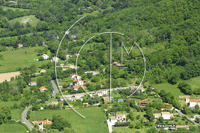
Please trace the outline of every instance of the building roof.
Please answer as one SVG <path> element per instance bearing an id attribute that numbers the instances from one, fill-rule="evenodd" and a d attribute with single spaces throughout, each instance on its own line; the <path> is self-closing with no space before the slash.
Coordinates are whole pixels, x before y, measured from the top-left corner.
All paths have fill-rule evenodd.
<path id="1" fill-rule="evenodd" d="M 73 80 L 73 82 L 83 81 L 80 79 L 75 79 L 77 80 Z"/>
<path id="2" fill-rule="evenodd" d="M 169 103 L 165 103 L 164 105 L 171 105 Z"/>
<path id="3" fill-rule="evenodd" d="M 139 104 L 144 103 L 150 102 L 150 99 L 149 98 L 139 101 Z"/>
<path id="4" fill-rule="evenodd" d="M 47 119 L 43 121 L 39 121 L 38 124 L 42 124 L 40 123 L 47 124 L 52 124 L 52 121 L 50 121 Z"/>
<path id="5" fill-rule="evenodd" d="M 187 97 L 186 97 L 186 99 L 191 99 Z"/>
<path id="6" fill-rule="evenodd" d="M 16 45 L 24 45 L 20 43 L 18 44 Z"/>
<path id="7" fill-rule="evenodd" d="M 103 100 L 110 100 L 110 98 L 113 99 L 113 97 L 103 97 Z"/>
<path id="8" fill-rule="evenodd" d="M 33 83 L 38 83 L 35 81 L 31 81 L 30 83 L 32 84 Z"/>
<path id="9" fill-rule="evenodd" d="M 200 102 L 200 100 L 196 99 L 191 99 L 190 102 Z"/>
<path id="10" fill-rule="evenodd" d="M 88 88 L 86 86 L 80 85 L 78 86 L 73 86 L 73 88 L 78 88 L 82 87 L 83 88 Z"/>
<path id="11" fill-rule="evenodd" d="M 39 90 L 46 90 L 48 89 L 44 87 L 40 87 Z"/>
<path id="12" fill-rule="evenodd" d="M 170 113 L 168 112 L 161 112 L 162 116 L 163 114 L 166 115 L 170 115 Z"/>

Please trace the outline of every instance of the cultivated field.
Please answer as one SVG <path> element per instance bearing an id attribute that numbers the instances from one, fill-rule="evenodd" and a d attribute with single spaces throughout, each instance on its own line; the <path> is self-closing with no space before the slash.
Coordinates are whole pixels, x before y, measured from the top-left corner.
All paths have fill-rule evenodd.
<path id="1" fill-rule="evenodd" d="M 35 50 L 39 49 L 43 49 L 45 47 L 31 47 L 27 48 L 23 48 L 12 51 L 9 51 L 1 52 L 1 55 L 3 55 L 3 60 L 1 60 L 0 65 L 0 73 L 4 73 L 13 72 L 17 71 L 20 66 L 20 68 L 29 67 L 34 64 L 37 66 L 41 66 L 44 62 L 45 64 L 50 60 L 40 61 L 36 61 L 36 59 L 40 58 L 37 56 L 37 52 Z"/>
<path id="2" fill-rule="evenodd" d="M 3 133 L 27 133 L 27 132 L 26 128 L 19 124 L 7 124 L 3 125 L 0 125 L 0 132 Z"/>
<path id="3" fill-rule="evenodd" d="M 11 112 L 12 117 L 11 118 L 16 120 L 20 120 L 22 112 L 23 112 L 23 109 L 12 109 Z"/>
<path id="4" fill-rule="evenodd" d="M 9 81 L 10 81 L 10 78 L 13 77 L 20 75 L 20 72 L 19 71 L 17 72 L 4 73 L 0 74 L 0 83 L 6 80 Z"/>
<path id="5" fill-rule="evenodd" d="M 36 111 L 35 114 L 35 119 L 36 121 L 40 120 L 44 120 L 45 118 L 50 119 L 52 119 L 53 115 L 60 115 L 64 117 L 72 124 L 72 128 L 77 132 L 75 133 L 108 133 L 108 130 L 106 121 L 105 116 L 103 112 L 103 109 L 98 107 L 90 107 L 86 108 L 81 108 L 76 110 L 86 117 L 85 119 L 84 119 L 78 115 L 72 110 L 71 109 L 67 110 L 61 110 L 43 111 Z M 34 113 L 32 112 L 31 112 L 31 117 L 32 121 L 34 117 Z"/>
<path id="6" fill-rule="evenodd" d="M 18 21 L 19 22 L 22 24 L 27 24 L 25 23 L 29 22 L 31 26 L 36 26 L 37 24 L 40 20 L 35 17 L 35 15 L 30 15 L 28 16 L 20 17 L 10 20 L 9 22 L 14 24 L 14 23 Z"/>

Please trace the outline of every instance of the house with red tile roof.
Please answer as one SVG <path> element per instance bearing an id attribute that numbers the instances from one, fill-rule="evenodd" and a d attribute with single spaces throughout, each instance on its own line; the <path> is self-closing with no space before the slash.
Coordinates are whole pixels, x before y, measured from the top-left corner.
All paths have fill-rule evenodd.
<path id="1" fill-rule="evenodd" d="M 85 89 L 88 87 L 81 85 L 77 85 L 79 86 L 73 86 L 72 89 L 78 91 L 78 87 L 79 88 L 81 87 Z"/>
<path id="2" fill-rule="evenodd" d="M 146 104 L 150 102 L 150 99 L 148 98 L 140 101 L 139 102 L 139 106 L 146 106 Z"/>
<path id="3" fill-rule="evenodd" d="M 200 99 L 191 99 L 187 97 L 186 98 L 186 103 L 189 103 L 189 107 L 193 107 L 192 108 L 196 106 L 197 105 L 199 105 L 200 107 Z"/>
<path id="4" fill-rule="evenodd" d="M 43 125 L 46 124 L 52 124 L 52 121 L 51 121 L 47 119 L 46 120 L 40 121 L 38 122 L 39 130 L 43 130 Z"/>
<path id="5" fill-rule="evenodd" d="M 120 69 L 126 68 L 124 67 L 126 66 L 117 62 L 113 62 L 112 65 L 112 66 L 116 66 Z"/>
<path id="6" fill-rule="evenodd" d="M 23 47 L 23 44 L 20 43 L 16 45 L 19 47 Z"/>
<path id="7" fill-rule="evenodd" d="M 41 92 L 47 91 L 47 88 L 43 87 L 40 87 L 39 90 Z"/>

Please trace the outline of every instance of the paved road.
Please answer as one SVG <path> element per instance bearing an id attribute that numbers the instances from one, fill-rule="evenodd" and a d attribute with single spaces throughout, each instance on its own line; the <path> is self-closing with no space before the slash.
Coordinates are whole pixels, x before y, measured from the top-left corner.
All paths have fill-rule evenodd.
<path id="1" fill-rule="evenodd" d="M 32 105 L 28 107 L 28 109 L 27 107 L 23 113 L 22 120 L 23 118 L 24 123 L 28 126 L 31 131 L 32 131 L 33 127 L 29 124 L 26 118 L 28 110 L 32 107 Z"/>
<path id="2" fill-rule="evenodd" d="M 199 124 L 195 122 L 195 121 L 188 117 L 179 110 L 175 108 L 175 109 L 181 116 L 185 116 L 188 120 L 192 121 L 195 125 L 196 126 L 200 125 Z"/>
<path id="3" fill-rule="evenodd" d="M 54 89 L 52 96 L 55 97 L 57 92 L 58 92 L 58 89 L 56 85 L 55 84 L 54 80 L 51 80 L 52 85 Z"/>

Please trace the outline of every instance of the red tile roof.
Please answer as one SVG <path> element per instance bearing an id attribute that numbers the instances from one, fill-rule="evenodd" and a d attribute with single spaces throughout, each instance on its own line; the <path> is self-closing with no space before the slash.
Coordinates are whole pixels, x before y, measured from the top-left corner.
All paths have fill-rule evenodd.
<path id="1" fill-rule="evenodd" d="M 48 89 L 44 87 L 40 87 L 39 90 L 46 90 Z"/>
<path id="2" fill-rule="evenodd" d="M 42 124 L 40 123 L 47 124 L 52 124 L 52 121 L 50 121 L 47 119 L 43 121 L 39 121 L 38 124 Z"/>
<path id="3" fill-rule="evenodd" d="M 78 86 L 73 86 L 73 88 L 78 88 L 82 87 L 83 88 L 88 88 L 86 86 L 80 85 Z"/>

